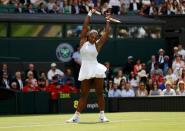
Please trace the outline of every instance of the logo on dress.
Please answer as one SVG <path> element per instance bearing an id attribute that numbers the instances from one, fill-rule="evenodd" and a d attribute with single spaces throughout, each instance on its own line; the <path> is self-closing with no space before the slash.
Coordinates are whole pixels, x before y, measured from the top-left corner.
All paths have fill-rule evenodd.
<path id="1" fill-rule="evenodd" d="M 59 45 L 58 46 L 56 50 L 56 53 L 57 59 L 61 61 L 62 62 L 69 62 L 72 58 L 71 57 L 74 51 L 73 47 L 69 44 L 67 43 L 62 43 Z"/>

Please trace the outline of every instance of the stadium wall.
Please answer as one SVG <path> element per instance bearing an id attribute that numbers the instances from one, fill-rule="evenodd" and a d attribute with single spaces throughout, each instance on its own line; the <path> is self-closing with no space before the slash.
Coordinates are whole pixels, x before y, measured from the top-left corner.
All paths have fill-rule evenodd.
<path id="1" fill-rule="evenodd" d="M 4 89 L 0 89 L 0 115 L 15 114 L 38 114 L 59 113 L 73 113 L 76 109 L 77 107 L 80 94 L 60 94 L 58 99 L 54 100 L 51 100 L 48 93 L 46 92 L 27 92 L 29 93 L 16 92 Z M 105 97 L 106 105 L 106 112 L 125 112 L 152 111 L 158 111 L 162 112 L 169 111 L 185 111 L 185 97 L 183 96 L 170 96 L 168 97 L 143 97 L 121 98 L 111 98 Z M 95 93 L 90 93 L 88 100 L 87 105 L 83 112 L 91 112 L 91 113 L 100 111 L 98 109 L 97 99 Z"/>
<path id="2" fill-rule="evenodd" d="M 0 55 L 1 57 L 0 62 L 24 62 L 47 62 L 60 61 L 57 59 L 56 52 L 57 48 L 60 44 L 65 43 L 66 43 L 70 44 L 75 50 L 75 46 L 79 43 L 79 39 L 37 39 L 26 38 L 18 39 L 12 38 L 8 38 L 6 39 L 0 39 L 0 43 L 1 49 Z M 117 39 L 117 40 L 112 39 L 107 42 L 100 53 L 99 57 L 99 61 L 103 63 L 103 62 L 108 61 L 114 66 L 118 66 L 123 65 L 126 61 L 128 56 L 132 55 L 132 56 L 136 58 L 140 58 L 145 61 L 149 59 L 151 55 L 156 54 L 160 48 L 162 48 L 166 49 L 167 45 L 163 39 L 129 39 L 121 40 Z M 7 56 L 4 59 L 3 58 L 2 60 L 3 56 Z M 12 58 L 18 58 L 16 59 L 10 59 Z M 69 64 L 71 62 L 69 62 L 65 64 Z"/>

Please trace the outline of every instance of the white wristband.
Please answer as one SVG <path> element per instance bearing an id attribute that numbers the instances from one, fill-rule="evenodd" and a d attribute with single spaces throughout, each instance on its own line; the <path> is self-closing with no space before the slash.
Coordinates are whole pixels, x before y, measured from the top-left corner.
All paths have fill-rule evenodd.
<path id="1" fill-rule="evenodd" d="M 92 12 L 91 9 L 88 13 L 88 17 L 89 15 L 91 18 L 92 14 Z"/>

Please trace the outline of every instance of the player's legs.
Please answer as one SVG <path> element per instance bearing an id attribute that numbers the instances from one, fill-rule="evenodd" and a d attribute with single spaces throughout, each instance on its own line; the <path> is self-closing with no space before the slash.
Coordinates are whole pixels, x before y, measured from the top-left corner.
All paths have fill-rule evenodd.
<path id="1" fill-rule="evenodd" d="M 103 85 L 104 83 L 103 78 L 95 78 L 94 80 L 96 92 L 97 97 L 98 101 L 97 99 L 100 111 L 99 121 L 102 122 L 108 122 L 109 120 L 105 117 L 104 112 L 105 106 L 105 102 L 103 94 Z"/>
<path id="2" fill-rule="evenodd" d="M 83 80 L 81 83 L 81 94 L 78 104 L 77 111 L 80 112 L 84 109 L 86 105 L 89 92 L 90 88 L 90 87 L 92 80 L 91 79 L 89 80 Z"/>
<path id="3" fill-rule="evenodd" d="M 83 80 L 81 83 L 81 94 L 78 104 L 77 109 L 75 113 L 72 118 L 66 121 L 66 122 L 70 123 L 79 122 L 80 120 L 80 112 L 84 109 L 86 105 L 89 92 L 90 88 L 90 86 L 92 81 L 91 79 L 89 80 Z"/>
<path id="4" fill-rule="evenodd" d="M 105 107 L 105 102 L 103 94 L 103 87 L 104 83 L 103 78 L 95 78 L 94 81 L 95 87 L 97 98 L 97 100 L 100 111 L 104 111 Z"/>

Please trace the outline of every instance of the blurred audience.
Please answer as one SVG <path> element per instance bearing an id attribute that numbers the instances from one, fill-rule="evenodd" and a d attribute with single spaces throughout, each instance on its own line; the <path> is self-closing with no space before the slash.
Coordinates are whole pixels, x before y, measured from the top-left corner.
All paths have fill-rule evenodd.
<path id="1" fill-rule="evenodd" d="M 185 14 L 185 0 L 164 0 L 166 1 L 158 0 L 128 0 L 103 0 L 105 1 L 97 0 L 47 0 L 49 1 L 43 0 L 1 0 L 1 4 L 6 5 L 8 4 L 11 5 L 13 4 L 15 7 L 15 13 L 49 13 L 76 14 L 84 14 L 88 12 L 92 7 L 95 8 L 104 14 L 106 13 L 104 12 L 112 12 L 112 14 L 119 15 L 141 15 L 146 16 L 167 15 L 174 15 Z"/>

